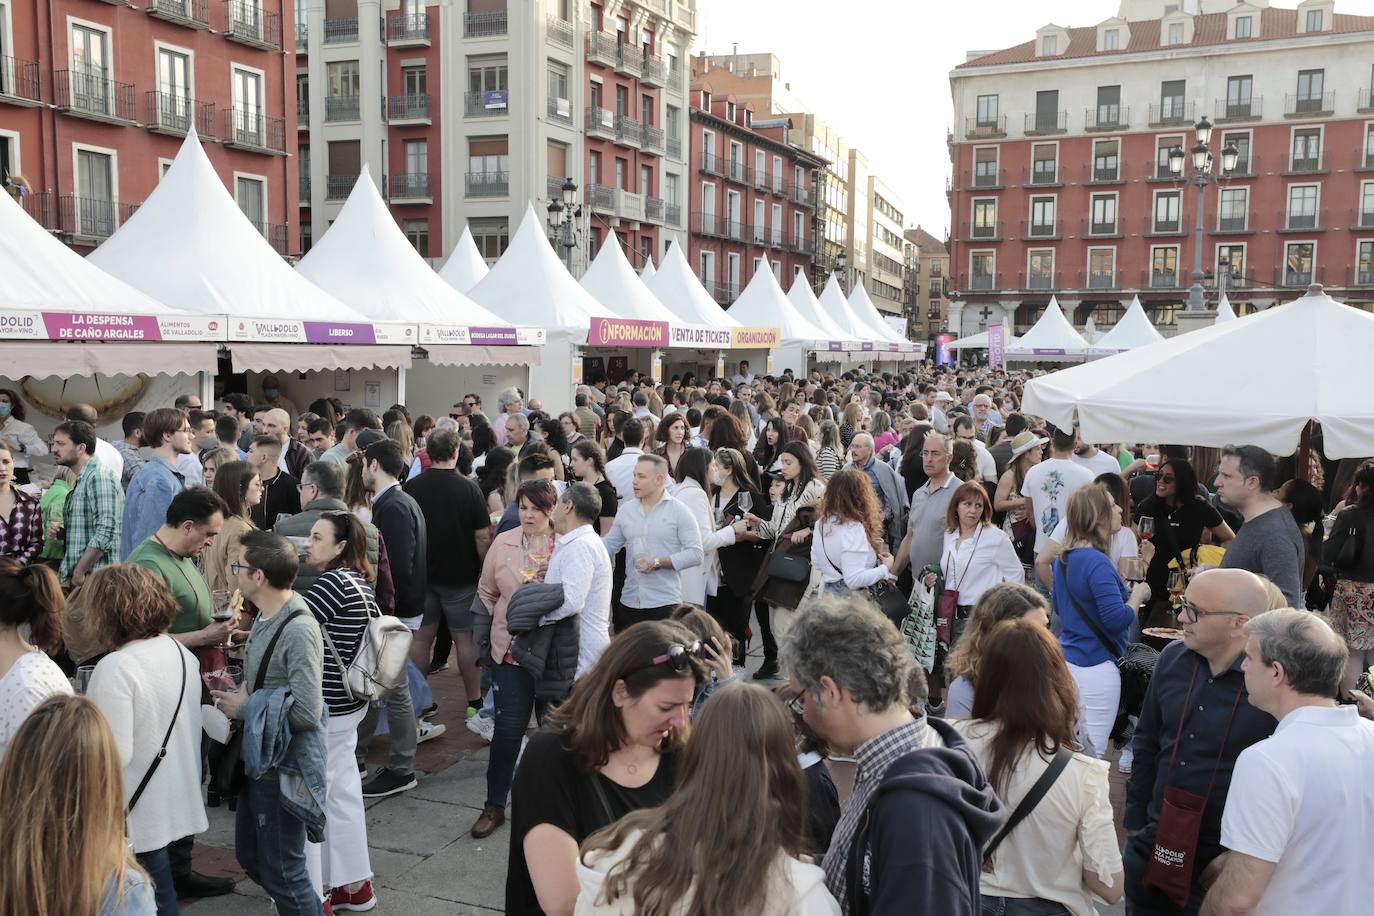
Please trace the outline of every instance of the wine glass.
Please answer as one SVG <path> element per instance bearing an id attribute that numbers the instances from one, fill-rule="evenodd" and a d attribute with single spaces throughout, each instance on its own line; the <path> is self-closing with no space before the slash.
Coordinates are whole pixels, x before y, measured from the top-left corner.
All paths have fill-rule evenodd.
<path id="1" fill-rule="evenodd" d="M 1140 537 L 1143 541 L 1152 541 L 1155 531 L 1155 521 L 1153 517 L 1144 516 L 1139 519 L 1138 525 Z"/>
<path id="2" fill-rule="evenodd" d="M 1119 570 L 1124 580 L 1133 585 L 1143 581 L 1145 573 L 1145 564 L 1143 558 L 1136 556 L 1132 557 L 1122 557 L 1119 562 Z"/>
<path id="3" fill-rule="evenodd" d="M 1168 578 L 1168 589 L 1170 602 L 1176 611 L 1181 604 L 1184 590 L 1187 584 L 1187 578 L 1186 571 L 1182 569 L 1171 569 Z"/>
<path id="4" fill-rule="evenodd" d="M 230 593 L 228 589 L 215 589 L 212 593 L 212 620 L 219 622 L 227 621 L 233 619 L 234 613 L 230 603 Z M 230 635 L 226 635 L 224 643 L 221 644 L 221 648 L 232 648 L 232 639 Z"/>

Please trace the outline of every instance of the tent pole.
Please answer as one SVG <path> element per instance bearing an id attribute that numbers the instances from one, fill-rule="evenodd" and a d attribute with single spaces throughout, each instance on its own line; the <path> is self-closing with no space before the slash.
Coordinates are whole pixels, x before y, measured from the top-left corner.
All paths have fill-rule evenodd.
<path id="1" fill-rule="evenodd" d="M 1310 461 L 1311 437 L 1313 424 L 1310 419 L 1304 426 L 1300 438 L 1295 475 L 1296 479 L 1303 481 L 1310 481 Z"/>

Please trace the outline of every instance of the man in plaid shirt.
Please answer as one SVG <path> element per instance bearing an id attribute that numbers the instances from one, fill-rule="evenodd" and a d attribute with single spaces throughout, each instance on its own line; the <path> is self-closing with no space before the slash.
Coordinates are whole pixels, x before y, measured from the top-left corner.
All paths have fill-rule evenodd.
<path id="1" fill-rule="evenodd" d="M 73 587 L 80 586 L 92 571 L 116 561 L 120 543 L 124 496 L 119 480 L 95 458 L 96 438 L 94 427 L 89 423 L 78 420 L 69 420 L 56 427 L 52 439 L 52 454 L 58 464 L 72 469 L 78 475 L 64 509 L 65 551 L 59 572 L 62 581 L 70 581 Z"/>

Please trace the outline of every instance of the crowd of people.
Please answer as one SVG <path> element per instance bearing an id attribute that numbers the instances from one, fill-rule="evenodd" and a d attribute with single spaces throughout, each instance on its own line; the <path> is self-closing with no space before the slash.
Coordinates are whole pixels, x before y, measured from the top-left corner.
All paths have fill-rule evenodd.
<path id="1" fill-rule="evenodd" d="M 417 787 L 416 748 L 462 726 L 490 743 L 484 805 L 469 831 L 480 840 L 510 824 L 506 911 L 513 914 L 1087 913 L 1124 897 L 1133 914 L 1359 911 L 1353 872 L 1374 818 L 1363 762 L 1374 754 L 1374 701 L 1367 695 L 1374 637 L 1374 462 L 1280 459 L 1248 444 L 1218 450 L 1146 443 L 1091 443 L 1020 409 L 1027 373 L 931 366 L 903 373 L 755 377 L 744 363 L 731 378 L 591 379 L 560 414 L 518 389 L 466 394 L 436 419 L 398 404 L 382 414 L 322 397 L 300 412 L 276 376 L 264 377 L 258 401 L 236 392 L 108 418 L 75 404 L 46 437 L 35 433 L 18 392 L 0 389 L 0 818 L 20 841 L 0 852 L 0 884 L 46 913 L 177 914 L 178 900 L 229 893 L 232 883 L 192 868 L 208 805 L 234 809 L 237 860 L 284 916 L 375 908 L 365 803 Z M 427 679 L 453 664 L 464 708 L 438 710 Z M 1113 762 L 1128 781 L 1124 809 L 1114 812 L 1107 779 Z M 852 763 L 853 790 L 839 793 L 830 768 Z M 370 750 L 385 741 L 385 765 L 367 771 Z"/>

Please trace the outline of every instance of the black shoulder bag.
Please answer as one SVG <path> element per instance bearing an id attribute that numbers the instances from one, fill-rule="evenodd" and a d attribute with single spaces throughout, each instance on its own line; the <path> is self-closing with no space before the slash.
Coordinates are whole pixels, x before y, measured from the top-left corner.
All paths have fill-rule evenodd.
<path id="1" fill-rule="evenodd" d="M 1034 810 L 1068 765 L 1072 755 L 1067 749 L 1061 747 L 1055 754 L 1048 767 L 1037 780 L 1013 811 L 1008 820 L 983 850 L 983 869 L 990 872 L 992 858 L 995 851 L 1011 832 Z"/>
<path id="2" fill-rule="evenodd" d="M 910 611 L 908 600 L 892 580 L 884 579 L 873 585 L 861 589 L 874 603 L 879 611 L 895 624 L 899 625 Z M 821 535 L 821 524 L 818 520 L 814 536 L 819 539 L 827 563 L 840 577 L 840 583 L 844 584 L 843 573 L 830 556 L 824 539 Z"/>
<path id="3" fill-rule="evenodd" d="M 157 754 L 150 764 L 143 777 L 131 797 L 126 808 L 126 813 L 131 813 L 140 799 L 165 756 L 170 739 L 184 701 L 184 696 L 186 684 L 186 666 L 180 645 L 176 644 L 181 673 L 180 687 L 174 712 Z"/>

